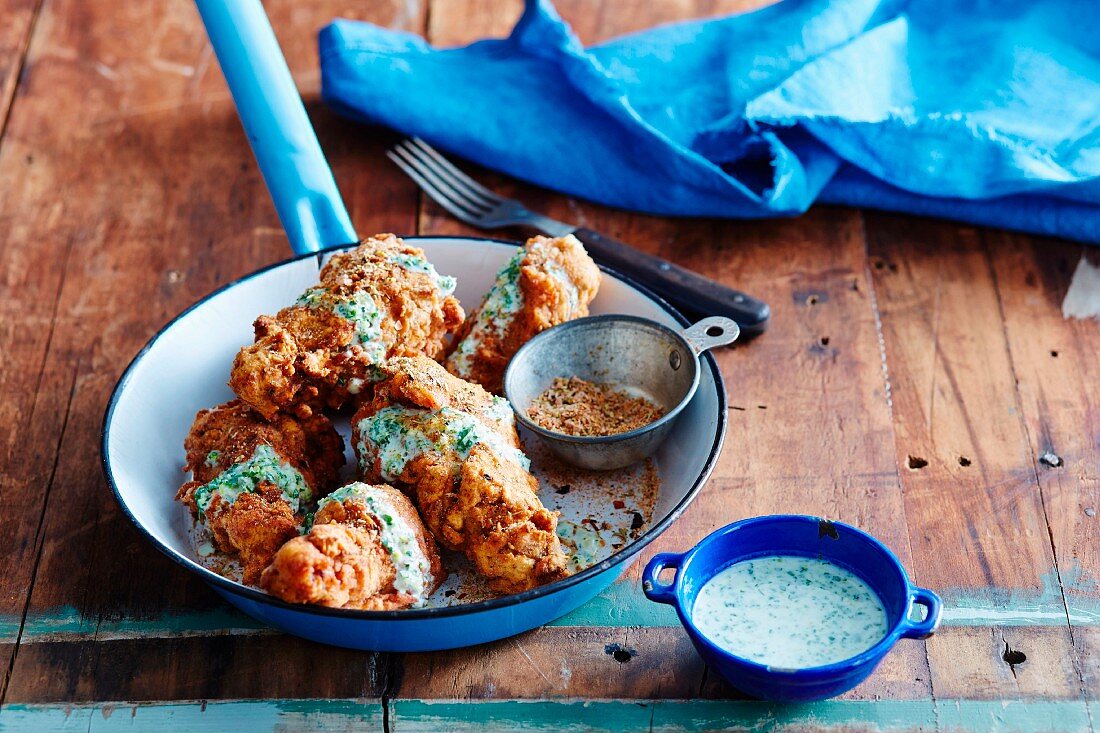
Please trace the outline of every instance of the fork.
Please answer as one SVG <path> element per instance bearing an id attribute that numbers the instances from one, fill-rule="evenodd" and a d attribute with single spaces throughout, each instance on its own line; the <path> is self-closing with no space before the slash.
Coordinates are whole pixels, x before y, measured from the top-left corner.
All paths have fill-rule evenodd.
<path id="1" fill-rule="evenodd" d="M 531 211 L 520 201 L 500 196 L 469 177 L 423 140 L 415 137 L 401 141 L 386 154 L 438 204 L 458 219 L 479 229 L 495 229 L 507 227 L 526 227 L 556 238 L 573 233 L 595 260 L 649 288 L 694 320 L 705 316 L 720 315 L 734 319 L 745 335 L 756 335 L 766 330 L 771 310 L 766 303 L 663 259 L 640 251 L 626 244 L 583 227 L 577 227 Z"/>

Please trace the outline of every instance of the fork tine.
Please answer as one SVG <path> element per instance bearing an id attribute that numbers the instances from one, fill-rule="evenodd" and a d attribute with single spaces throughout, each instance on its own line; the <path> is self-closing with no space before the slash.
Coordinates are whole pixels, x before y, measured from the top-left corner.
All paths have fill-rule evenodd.
<path id="1" fill-rule="evenodd" d="M 449 160 L 420 138 L 415 137 L 406 141 L 412 149 L 420 153 L 420 157 L 428 156 L 441 170 L 451 182 L 464 188 L 472 195 L 481 197 L 487 205 L 493 206 L 501 203 L 506 199 L 482 185 L 458 168 Z"/>
<path id="2" fill-rule="evenodd" d="M 404 161 L 432 184 L 443 195 L 457 205 L 469 210 L 476 215 L 483 215 L 491 209 L 491 205 L 483 203 L 466 195 L 460 190 L 446 181 L 434 167 L 412 154 L 405 148 L 394 148 L 395 154 L 401 156 Z"/>
<path id="3" fill-rule="evenodd" d="M 391 150 L 386 152 L 387 156 L 411 178 L 415 181 L 424 192 L 438 204 L 458 219 L 469 224 L 477 226 L 479 222 L 478 215 L 464 208 L 459 204 L 451 200 L 438 187 L 423 176 L 396 151 Z"/>

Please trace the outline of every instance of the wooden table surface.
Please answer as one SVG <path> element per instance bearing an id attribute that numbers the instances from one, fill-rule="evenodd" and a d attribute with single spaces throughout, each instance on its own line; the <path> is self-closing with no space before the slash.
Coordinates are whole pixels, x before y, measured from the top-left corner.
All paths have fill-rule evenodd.
<path id="1" fill-rule="evenodd" d="M 750 222 L 662 219 L 617 212 L 541 191 L 474 169 L 486 182 L 562 219 L 585 224 L 765 298 L 775 310 L 769 333 L 718 355 L 730 398 L 728 438 L 717 469 L 700 497 L 609 593 L 554 624 L 498 643 L 436 654 L 372 654 L 325 647 L 271 632 L 228 608 L 212 591 L 156 552 L 122 515 L 100 472 L 99 438 L 104 408 L 119 374 L 145 341 L 171 317 L 226 282 L 289 255 L 287 245 L 193 6 L 184 0 L 0 0 L 0 347 L 5 367 L 0 375 L 0 641 L 4 729 L 236 728 L 436 730 L 669 729 L 1092 730 L 1100 679 L 1100 591 L 1097 584 L 1100 464 L 1100 322 L 1062 318 L 1061 304 L 1085 247 L 1059 241 L 870 211 L 820 206 L 797 220 Z M 787 707 L 746 700 L 704 667 L 668 609 L 644 602 L 638 587 L 639 566 L 654 552 L 685 549 L 714 529 L 739 518 L 776 512 L 812 513 L 851 522 L 877 535 L 898 554 L 917 583 L 939 590 L 947 603 L 942 629 L 928 642 L 900 642 L 871 679 L 839 700 Z M 359 17 L 454 44 L 508 31 L 519 10 L 519 0 L 271 0 L 268 9 L 359 232 L 469 233 L 424 199 L 382 154 L 395 136 L 340 120 L 319 103 L 315 32 L 333 16 Z M 561 0 L 558 7 L 587 43 L 669 20 L 737 10 L 747 4 L 714 0 Z"/>

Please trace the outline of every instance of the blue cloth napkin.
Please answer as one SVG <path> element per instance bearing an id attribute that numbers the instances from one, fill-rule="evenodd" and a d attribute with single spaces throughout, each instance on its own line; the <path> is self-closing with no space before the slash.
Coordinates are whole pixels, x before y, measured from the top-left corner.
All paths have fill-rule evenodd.
<path id="1" fill-rule="evenodd" d="M 788 0 L 753 13 L 663 26 L 584 49 L 547 0 L 531 0 L 510 37 L 453 49 L 434 49 L 418 36 L 340 19 L 320 32 L 323 97 L 333 108 L 356 119 L 387 125 L 478 163 L 549 188 L 617 207 L 665 215 L 736 217 L 796 216 L 818 201 L 916 213 L 1100 243 L 1100 7 L 1092 0 Z"/>

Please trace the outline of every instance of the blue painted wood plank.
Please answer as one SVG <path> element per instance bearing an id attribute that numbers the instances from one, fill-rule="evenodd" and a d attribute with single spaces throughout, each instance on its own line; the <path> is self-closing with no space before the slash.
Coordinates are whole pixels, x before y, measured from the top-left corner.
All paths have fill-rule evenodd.
<path id="1" fill-rule="evenodd" d="M 123 617 L 98 620 L 83 618 L 77 608 L 67 607 L 29 613 L 22 630 L 22 643 L 96 639 L 101 640 L 277 633 L 229 606 L 204 610 L 169 612 L 145 618 Z M 944 600 L 943 627 L 1022 626 L 1065 626 L 1069 620 L 1075 626 L 1100 626 L 1100 601 L 1093 588 L 1066 588 L 1066 606 L 1055 575 L 1045 576 L 1042 592 L 989 589 L 943 591 Z M 590 602 L 548 625 L 562 627 L 674 627 L 680 624 L 672 607 L 647 601 L 635 583 L 620 580 Z M 20 619 L 16 616 L 0 616 L 0 643 L 14 643 L 20 634 Z"/>
<path id="2" fill-rule="evenodd" d="M 761 731 L 856 728 L 890 733 L 896 731 L 960 729 L 982 733 L 1074 732 L 1089 729 L 1089 712 L 1085 701 L 929 700 L 829 701 L 791 706 L 754 701 L 548 700 L 435 701 L 427 700 L 398 700 L 390 703 L 390 726 L 395 733 L 448 730 L 457 733 L 588 731 L 611 733 L 641 730 L 679 732 L 730 729 Z M 90 733 L 159 729 L 200 733 L 229 730 L 381 730 L 383 716 L 381 704 L 374 700 L 248 700 L 242 701 L 67 704 L 11 704 L 0 707 L 0 731 L 86 731 Z"/>

